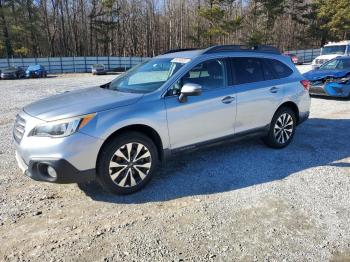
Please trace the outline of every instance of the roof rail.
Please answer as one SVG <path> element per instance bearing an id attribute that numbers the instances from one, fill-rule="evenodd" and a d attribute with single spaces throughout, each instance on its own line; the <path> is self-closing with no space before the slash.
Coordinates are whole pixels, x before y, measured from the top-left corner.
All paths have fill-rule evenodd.
<path id="1" fill-rule="evenodd" d="M 178 49 L 172 49 L 167 51 L 163 53 L 163 55 L 173 53 L 179 52 L 190 51 L 199 50 L 196 48 L 182 48 Z"/>
<path id="2" fill-rule="evenodd" d="M 254 46 L 242 45 L 219 45 L 211 47 L 210 47 L 204 50 L 203 54 L 207 54 L 219 52 L 259 52 L 266 53 L 281 54 L 280 50 L 277 48 L 272 46 L 266 45 L 258 45 Z"/>

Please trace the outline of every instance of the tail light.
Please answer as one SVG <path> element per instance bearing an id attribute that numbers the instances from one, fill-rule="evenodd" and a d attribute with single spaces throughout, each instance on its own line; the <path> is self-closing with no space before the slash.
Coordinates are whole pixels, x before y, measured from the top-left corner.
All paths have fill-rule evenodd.
<path id="1" fill-rule="evenodd" d="M 301 80 L 300 82 L 303 86 L 305 90 L 309 91 L 310 85 L 310 81 L 306 80 Z"/>

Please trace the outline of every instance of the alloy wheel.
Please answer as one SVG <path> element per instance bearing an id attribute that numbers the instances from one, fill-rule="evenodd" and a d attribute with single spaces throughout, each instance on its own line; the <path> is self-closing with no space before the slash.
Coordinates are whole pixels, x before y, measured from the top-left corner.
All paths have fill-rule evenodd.
<path id="1" fill-rule="evenodd" d="M 286 113 L 283 113 L 277 120 L 274 127 L 274 135 L 276 139 L 276 141 L 280 144 L 284 144 L 288 142 L 292 136 L 294 128 L 294 123 L 293 118 L 290 114 Z"/>
<path id="2" fill-rule="evenodd" d="M 109 173 L 110 177 L 114 183 L 120 187 L 133 187 L 139 184 L 145 179 L 149 172 L 151 168 L 152 163 L 152 159 L 151 154 L 148 148 L 144 145 L 140 143 L 134 142 L 136 143 L 128 143 L 122 146 L 115 152 L 110 161 L 109 168 Z"/>

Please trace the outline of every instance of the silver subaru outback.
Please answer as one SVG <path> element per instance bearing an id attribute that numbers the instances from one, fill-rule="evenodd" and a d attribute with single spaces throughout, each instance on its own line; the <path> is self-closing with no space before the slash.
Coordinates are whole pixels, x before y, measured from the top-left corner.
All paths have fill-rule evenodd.
<path id="1" fill-rule="evenodd" d="M 297 126 L 308 118 L 310 106 L 309 83 L 301 75 L 293 64 L 289 57 L 281 55 L 277 49 L 267 46 L 257 46 L 253 48 L 230 46 L 216 46 L 200 50 L 173 50 L 143 63 L 121 75 L 111 82 L 101 86 L 61 94 L 38 101 L 25 107 L 18 115 L 14 124 L 13 135 L 16 146 L 16 158 L 19 166 L 25 174 L 35 180 L 57 183 L 76 183 L 90 181 L 95 179 L 108 191 L 117 194 L 128 194 L 141 189 L 155 173 L 159 164 L 170 157 L 188 150 L 211 144 L 254 135 L 260 136 L 267 145 L 273 148 L 284 148 L 292 141 Z"/>

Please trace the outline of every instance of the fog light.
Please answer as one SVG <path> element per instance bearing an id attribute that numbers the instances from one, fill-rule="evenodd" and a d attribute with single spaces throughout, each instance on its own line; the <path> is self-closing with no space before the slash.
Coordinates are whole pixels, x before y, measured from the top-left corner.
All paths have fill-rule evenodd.
<path id="1" fill-rule="evenodd" d="M 53 178 L 57 178 L 57 173 L 55 169 L 53 167 L 49 166 L 47 168 L 47 172 L 49 176 Z"/>

